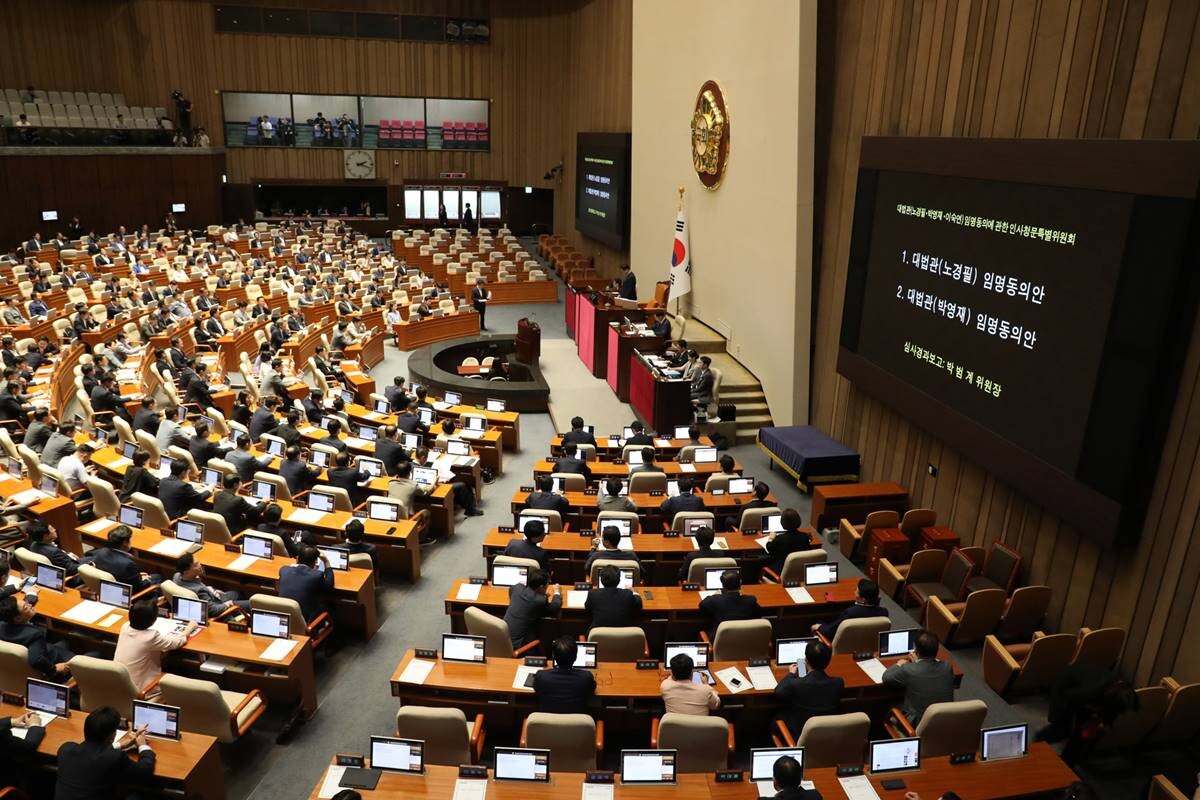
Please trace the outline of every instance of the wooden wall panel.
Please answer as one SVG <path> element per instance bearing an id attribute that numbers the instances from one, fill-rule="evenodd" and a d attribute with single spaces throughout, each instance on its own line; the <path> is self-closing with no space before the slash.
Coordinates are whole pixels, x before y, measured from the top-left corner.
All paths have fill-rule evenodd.
<path id="1" fill-rule="evenodd" d="M 1130 631 L 1122 668 L 1141 685 L 1170 673 L 1185 681 L 1200 680 L 1200 595 L 1200 546 L 1197 535 L 1200 516 L 1200 334 L 1194 332 L 1148 514 L 1137 546 L 1101 548 L 1081 532 L 1021 497 L 963 454 L 957 453 L 835 374 L 860 137 L 867 135 L 1042 137 L 1196 138 L 1200 133 L 1200 8 L 1190 0 L 838 0 L 823 0 L 821 36 L 834 38 L 819 64 L 820 80 L 832 83 L 818 107 L 818 129 L 830 131 L 819 146 L 819 260 L 813 364 L 812 422 L 863 452 L 863 480 L 899 480 L 972 544 L 1008 543 L 1025 554 L 1024 579 L 1054 587 L 1050 626 L 1065 629 L 1114 624 Z M 927 476 L 927 463 L 939 466 L 938 478 Z"/>

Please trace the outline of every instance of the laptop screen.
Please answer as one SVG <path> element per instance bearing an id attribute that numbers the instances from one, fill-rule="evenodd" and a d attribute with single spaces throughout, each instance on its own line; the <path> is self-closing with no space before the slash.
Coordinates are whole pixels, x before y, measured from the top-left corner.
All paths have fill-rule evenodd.
<path id="1" fill-rule="evenodd" d="M 457 439 L 451 439 L 447 441 L 447 451 L 449 455 L 460 456 L 470 456 L 471 452 L 470 445 L 465 441 Z"/>
<path id="2" fill-rule="evenodd" d="M 368 518 L 372 520 L 391 522 L 399 521 L 400 507 L 395 503 L 375 501 L 368 502 Z"/>
<path id="3" fill-rule="evenodd" d="M 389 403 L 385 400 L 376 400 L 374 404 L 374 411 L 379 414 L 387 414 L 391 411 Z"/>
<path id="4" fill-rule="evenodd" d="M 827 585 L 836 584 L 838 580 L 838 566 L 836 562 L 824 562 L 813 564 L 806 564 L 804 571 L 804 586 Z"/>
<path id="5" fill-rule="evenodd" d="M 62 591 L 65 584 L 65 569 L 39 563 L 37 564 L 35 580 L 38 586 L 44 588 L 56 591 Z"/>
<path id="6" fill-rule="evenodd" d="M 266 481 L 256 480 L 252 486 L 253 496 L 260 499 L 265 502 L 271 502 L 275 500 L 276 488 L 273 484 Z"/>
<path id="7" fill-rule="evenodd" d="M 602 535 L 604 530 L 611 527 L 616 528 L 623 537 L 630 535 L 632 520 L 619 518 L 606 518 L 602 522 L 598 521 Z"/>
<path id="8" fill-rule="evenodd" d="M 69 686 L 27 677 L 26 682 L 26 705 L 29 709 L 52 714 L 61 717 L 66 717 L 69 710 Z"/>
<path id="9" fill-rule="evenodd" d="M 366 441 L 375 442 L 378 438 L 378 430 L 379 429 L 367 426 L 360 426 L 358 429 L 358 438 Z"/>
<path id="10" fill-rule="evenodd" d="M 640 465 L 644 463 L 644 457 L 643 452 L 639 449 L 635 449 L 629 451 L 626 455 L 628 465 Z"/>
<path id="11" fill-rule="evenodd" d="M 176 534 L 176 538 L 193 543 L 198 543 L 202 542 L 205 528 L 203 523 L 187 520 L 181 520 L 177 523 Z"/>
<path id="12" fill-rule="evenodd" d="M 717 460 L 717 449 L 713 447 L 698 447 L 693 452 L 693 463 L 715 463 Z"/>
<path id="13" fill-rule="evenodd" d="M 251 634 L 276 638 L 290 638 L 289 616 L 283 613 L 261 610 L 251 609 Z"/>
<path id="14" fill-rule="evenodd" d="M 635 569 L 620 567 L 619 570 L 620 580 L 617 588 L 628 589 L 632 589 L 635 584 Z M 596 571 L 596 578 L 593 582 L 593 586 L 597 588 L 602 587 L 599 571 Z"/>
<path id="15" fill-rule="evenodd" d="M 413 450 L 421 445 L 421 437 L 415 433 L 405 433 L 402 437 L 402 444 L 405 449 L 409 450 Z"/>
<path id="16" fill-rule="evenodd" d="M 180 739 L 179 716 L 180 711 L 179 707 L 171 706 L 139 700 L 132 700 L 132 724 L 135 729 L 145 727 L 150 735 L 162 738 L 176 740 Z"/>
<path id="17" fill-rule="evenodd" d="M 515 565 L 494 563 L 492 570 L 492 585 L 506 587 L 519 584 L 523 585 L 527 583 L 528 567 L 523 565 Z"/>
<path id="18" fill-rule="evenodd" d="M 313 466 L 323 468 L 328 467 L 329 453 L 321 450 L 315 450 L 310 451 L 309 463 Z"/>
<path id="19" fill-rule="evenodd" d="M 1027 751 L 1027 740 L 1028 726 L 1024 724 L 1016 725 L 982 729 L 981 734 L 981 745 L 980 750 L 982 760 L 999 760 L 1023 757 Z"/>
<path id="20" fill-rule="evenodd" d="M 550 750 L 495 747 L 495 779 L 501 780 L 549 781 Z"/>
<path id="21" fill-rule="evenodd" d="M 219 487 L 222 483 L 222 473 L 215 469 L 209 468 L 205 468 L 203 472 L 202 482 L 207 485 L 214 488 Z"/>
<path id="22" fill-rule="evenodd" d="M 100 580 L 98 598 L 101 603 L 125 609 L 129 608 L 133 588 L 128 584 L 112 581 Z"/>
<path id="23" fill-rule="evenodd" d="M 782 532 L 783 530 L 781 514 L 772 514 L 761 517 L 761 522 L 763 526 L 763 532 L 767 533 Z"/>
<path id="24" fill-rule="evenodd" d="M 676 770 L 677 750 L 621 750 L 621 783 L 637 784 L 676 783 Z"/>
<path id="25" fill-rule="evenodd" d="M 393 771 L 412 773 L 420 773 L 424 771 L 423 757 L 424 741 L 420 740 L 375 736 L 370 737 L 370 764 L 372 768 Z"/>
<path id="26" fill-rule="evenodd" d="M 242 550 L 243 554 L 253 556 L 257 558 L 268 559 L 273 559 L 273 540 L 269 538 L 252 534 L 247 532 L 242 538 Z"/>
<path id="27" fill-rule="evenodd" d="M 683 654 L 688 655 L 692 660 L 694 669 L 702 669 L 707 668 L 709 658 L 710 644 L 703 642 L 669 642 L 665 644 L 664 663 L 669 666 L 671 661 L 676 655 Z"/>
<path id="28" fill-rule="evenodd" d="M 172 615 L 174 619 L 201 624 L 206 623 L 207 613 L 207 604 L 200 600 L 176 596 L 172 600 Z"/>
<path id="29" fill-rule="evenodd" d="M 799 746 L 794 748 L 751 748 L 751 780 L 755 782 L 762 781 L 773 781 L 774 777 L 773 772 L 775 763 L 779 758 L 790 756 L 798 761 L 802 768 L 804 764 L 804 748 Z"/>
<path id="30" fill-rule="evenodd" d="M 919 768 L 919 738 L 908 738 L 891 740 L 878 740 L 870 742 L 870 753 L 869 760 L 871 773 L 880 773 L 914 769 Z"/>
<path id="31" fill-rule="evenodd" d="M 695 536 L 700 529 L 705 527 L 714 528 L 714 521 L 710 519 L 700 518 L 690 518 L 682 520 L 683 535 L 688 536 Z"/>
<path id="32" fill-rule="evenodd" d="M 627 440 L 633 437 L 635 433 L 632 427 L 627 426 L 623 428 L 621 439 Z"/>
<path id="33" fill-rule="evenodd" d="M 807 645 L 816 639 L 812 637 L 805 637 L 801 638 L 782 638 L 776 640 L 775 660 L 778 666 L 800 664 L 800 677 L 805 674 L 804 659 Z"/>
<path id="34" fill-rule="evenodd" d="M 346 548 L 317 546 L 318 551 L 328 559 L 331 569 L 338 570 L 349 570 L 349 552 Z"/>
<path id="35" fill-rule="evenodd" d="M 482 663 L 486 661 L 486 637 L 454 634 L 442 634 L 442 656 L 443 660 Z"/>
<path id="36" fill-rule="evenodd" d="M 444 395 L 444 402 L 453 405 L 459 405 L 462 401 L 462 397 L 460 393 L 451 391 L 446 391 Z"/>
<path id="37" fill-rule="evenodd" d="M 677 439 L 687 440 L 690 439 L 689 426 L 675 426 L 673 437 Z"/>
<path id="38" fill-rule="evenodd" d="M 143 513 L 142 509 L 132 506 L 126 505 L 122 505 L 119 510 L 118 515 L 118 522 L 132 528 L 140 528 L 142 525 Z"/>
<path id="39" fill-rule="evenodd" d="M 39 487 L 42 492 L 52 495 L 56 495 L 58 492 L 58 480 L 53 476 L 48 474 L 43 476 Z"/>
<path id="40" fill-rule="evenodd" d="M 418 409 L 418 417 L 420 421 L 426 424 L 432 424 L 433 420 L 433 413 L 432 409 L 422 407 Z"/>
<path id="41" fill-rule="evenodd" d="M 23 474 L 23 467 L 22 463 L 16 460 L 9 460 L 8 467 L 9 474 L 17 478 L 21 478 Z"/>
<path id="42" fill-rule="evenodd" d="M 506 408 L 505 400 L 499 399 L 487 399 L 486 406 L 487 411 L 497 413 L 504 412 Z"/>
<path id="43" fill-rule="evenodd" d="M 487 422 L 485 418 L 477 416 L 470 416 L 465 419 L 467 429 L 474 431 L 484 431 L 487 426 Z"/>
<path id="44" fill-rule="evenodd" d="M 577 655 L 573 666 L 579 668 L 595 668 L 597 663 L 597 642 L 577 642 Z"/>
<path id="45" fill-rule="evenodd" d="M 891 657 L 907 655 L 913 648 L 913 643 L 917 632 L 914 628 L 906 630 L 891 630 L 879 632 L 879 651 L 880 657 Z"/>
<path id="46" fill-rule="evenodd" d="M 125 458 L 132 459 L 137 451 L 137 445 L 130 442 L 125 442 L 122 447 L 122 453 Z"/>
<path id="47" fill-rule="evenodd" d="M 340 396 L 344 404 L 349 404 L 354 402 L 355 397 L 354 393 L 348 390 L 343 390 L 340 392 Z"/>
<path id="48" fill-rule="evenodd" d="M 438 470 L 432 467 L 414 466 L 412 469 L 412 477 L 414 481 L 422 485 L 431 486 L 436 484 L 438 480 Z"/>

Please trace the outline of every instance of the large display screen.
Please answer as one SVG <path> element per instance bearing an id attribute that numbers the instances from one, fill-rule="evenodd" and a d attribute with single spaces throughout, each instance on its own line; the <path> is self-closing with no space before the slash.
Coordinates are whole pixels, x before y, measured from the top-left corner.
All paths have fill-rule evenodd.
<path id="1" fill-rule="evenodd" d="M 1196 282 L 1184 265 L 1196 246 L 1187 239 L 1195 214 L 1196 183 L 1166 179 L 1151 167 L 1140 176 L 1099 157 L 1090 164 L 1076 151 L 1067 159 L 1044 141 L 864 139 L 844 308 L 839 371 L 1019 490 L 1085 530 L 1108 537 L 1124 524 L 1136 527 L 1173 401 L 1180 354 L 1191 336 Z M 1152 159 L 1157 143 L 1125 142 L 1130 159 Z"/>
<path id="2" fill-rule="evenodd" d="M 576 164 L 576 230 L 617 249 L 627 249 L 629 237 L 629 189 L 631 138 L 629 134 L 611 133 L 579 133 L 577 139 Z"/>

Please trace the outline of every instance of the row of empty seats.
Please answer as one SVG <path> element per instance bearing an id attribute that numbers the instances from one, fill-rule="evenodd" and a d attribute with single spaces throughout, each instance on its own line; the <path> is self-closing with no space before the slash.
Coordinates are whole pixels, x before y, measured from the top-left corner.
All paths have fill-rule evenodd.
<path id="1" fill-rule="evenodd" d="M 118 117 L 123 118 L 124 127 L 145 129 L 158 127 L 158 120 L 166 117 L 166 109 L 162 107 L 129 107 L 122 104 L 83 104 L 40 101 L 35 103 L 6 100 L 0 102 L 0 116 L 5 117 L 11 125 L 23 114 L 32 125 L 93 128 L 117 128 Z"/>
<path id="2" fill-rule="evenodd" d="M 113 105 L 120 106 L 127 105 L 124 95 L 120 93 L 47 90 L 11 89 L 3 89 L 3 95 L 7 102 L 23 102 L 27 101 L 53 103 L 74 103 L 80 105 Z"/>
<path id="3" fill-rule="evenodd" d="M 486 149 L 489 142 L 489 131 L 487 123 L 475 122 L 443 121 L 441 134 L 444 149 Z"/>

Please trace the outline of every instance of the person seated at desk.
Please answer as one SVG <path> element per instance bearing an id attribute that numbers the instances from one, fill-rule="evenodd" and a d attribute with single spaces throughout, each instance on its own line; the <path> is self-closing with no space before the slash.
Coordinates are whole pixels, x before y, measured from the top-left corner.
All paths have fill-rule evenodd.
<path id="1" fill-rule="evenodd" d="M 30 668 L 48 681 L 65 682 L 70 672 L 69 660 L 76 655 L 67 644 L 50 640 L 47 628 L 31 623 L 37 611 L 28 599 L 19 600 L 11 596 L 0 600 L 0 640 L 25 647 Z"/>
<path id="2" fill-rule="evenodd" d="M 592 617 L 590 628 L 603 627 L 635 627 L 639 625 L 642 606 L 641 595 L 629 589 L 620 587 L 621 576 L 618 567 L 607 565 L 600 569 L 599 574 L 600 587 L 591 589 L 588 593 L 585 603 L 585 609 Z"/>
<path id="3" fill-rule="evenodd" d="M 602 530 L 598 549 L 593 550 L 589 555 L 585 563 L 584 572 L 590 578 L 593 563 L 599 559 L 626 561 L 631 561 L 640 565 L 640 559 L 634 551 L 620 549 L 621 537 L 620 531 L 616 526 L 605 526 Z"/>
<path id="4" fill-rule="evenodd" d="M 403 518 L 411 518 L 415 511 L 415 499 L 427 495 L 428 489 L 424 486 L 411 479 L 412 462 L 406 460 L 399 464 L 396 474 L 388 483 L 388 497 L 400 502 L 403 512 Z"/>
<path id="5" fill-rule="evenodd" d="M 653 445 L 654 441 L 653 436 L 645 432 L 645 427 L 642 422 L 635 420 L 629 426 L 634 434 L 625 441 L 625 446 L 634 445 Z"/>
<path id="6" fill-rule="evenodd" d="M 3 301 L 3 306 L 2 313 L 4 324 L 15 327 L 29 325 L 29 321 L 24 316 L 15 304 L 15 300 L 12 296 L 8 296 Z"/>
<path id="7" fill-rule="evenodd" d="M 272 433 L 278 426 L 278 420 L 274 414 L 280 403 L 279 396 L 269 396 L 263 399 L 262 404 L 252 415 L 248 429 L 252 440 L 256 442 L 261 440 L 262 433 Z"/>
<path id="8" fill-rule="evenodd" d="M 294 446 L 299 447 L 301 440 L 301 434 L 298 428 L 301 418 L 301 413 L 293 407 L 288 410 L 286 414 L 285 421 L 277 426 L 271 433 L 276 436 L 284 440 L 285 444 L 289 447 Z"/>
<path id="9" fill-rule="evenodd" d="M 23 426 L 26 422 L 32 407 L 24 404 L 20 401 L 21 387 L 17 382 L 13 381 L 8 383 L 4 392 L 0 392 L 0 418 L 16 420 Z"/>
<path id="10" fill-rule="evenodd" d="M 112 574 L 115 580 L 131 585 L 134 595 L 160 583 L 162 579 L 157 573 L 141 572 L 130 552 L 131 548 L 132 531 L 127 525 L 119 525 L 108 532 L 105 545 L 91 551 L 82 562 Z M 177 460 L 174 465 L 187 465 L 181 460 Z M 168 515 L 173 519 L 183 514 L 171 515 L 168 511 Z"/>
<path id="11" fill-rule="evenodd" d="M 364 541 L 365 529 L 361 519 L 351 519 L 347 524 L 345 530 L 345 545 L 350 554 L 367 554 L 371 561 L 372 569 L 378 569 L 377 552 L 377 546 Z"/>
<path id="12" fill-rule="evenodd" d="M 622 483 L 619 478 L 611 477 L 604 484 L 604 490 L 598 493 L 596 503 L 598 511 L 612 511 L 628 513 L 637 513 L 638 509 L 637 505 L 626 496 L 621 495 Z"/>
<path id="13" fill-rule="evenodd" d="M 330 420 L 327 427 L 328 436 L 318 441 L 322 444 L 344 453 L 348 448 L 346 442 L 342 440 L 340 436 L 342 428 L 342 423 L 340 419 L 335 417 Z M 336 411 L 336 399 L 333 407 Z"/>
<path id="14" fill-rule="evenodd" d="M 53 363 L 39 349 L 36 343 L 30 342 L 27 347 L 24 362 L 27 369 L 32 372 L 38 370 L 42 365 Z"/>
<path id="15" fill-rule="evenodd" d="M 664 347 L 670 339 L 671 328 L 670 321 L 668 320 L 664 311 L 659 311 L 655 313 L 654 321 L 651 327 L 652 332 L 661 339 Z"/>
<path id="16" fill-rule="evenodd" d="M 310 466 L 301 460 L 301 448 L 296 445 L 289 445 L 285 451 L 284 458 L 279 467 L 279 474 L 286 482 L 290 493 L 294 496 L 307 491 L 317 484 L 321 472 L 319 468 Z"/>
<path id="17" fill-rule="evenodd" d="M 692 562 L 702 558 L 724 558 L 729 556 L 729 552 L 713 547 L 715 540 L 715 533 L 711 527 L 704 525 L 696 529 L 693 535 L 696 541 L 697 548 L 685 554 L 679 574 L 679 581 L 686 581 Z"/>
<path id="18" fill-rule="evenodd" d="M 674 713 L 705 716 L 720 706 L 720 699 L 713 686 L 709 685 L 704 677 L 694 673 L 694 662 L 686 653 L 679 653 L 672 658 L 669 664 L 671 674 L 662 681 L 660 690 L 664 703 L 666 713 Z"/>
<path id="19" fill-rule="evenodd" d="M 574 667 L 579 645 L 569 636 L 561 636 L 554 640 L 552 647 L 552 660 L 554 667 L 535 672 L 533 690 L 537 701 L 538 711 L 563 714 L 572 713 L 589 713 L 595 695 L 596 683 L 592 670 Z"/>
<path id="20" fill-rule="evenodd" d="M 11 563 L 9 553 L 0 550 L 0 600 L 14 595 L 21 590 L 24 580 L 15 583 L 9 584 Z M 30 587 L 26 594 L 31 605 L 36 605 L 38 589 L 36 585 Z"/>
<path id="21" fill-rule="evenodd" d="M 28 766 L 32 764 L 38 749 L 44 738 L 45 728 L 39 724 L 40 718 L 36 712 L 26 712 L 17 716 L 0 718 L 0 764 L 6 764 L 4 783 L 28 791 L 27 778 Z M 23 736 L 14 735 L 15 730 L 23 731 Z"/>
<path id="22" fill-rule="evenodd" d="M 195 621 L 190 621 L 180 630 L 165 633 L 153 627 L 158 617 L 156 603 L 152 600 L 143 600 L 134 603 L 129 609 L 127 622 L 121 627 L 113 660 L 125 666 L 135 687 L 143 691 L 162 676 L 161 661 L 163 653 L 178 649 L 187 643 L 189 636 L 199 627 Z M 155 688 L 148 691 L 147 700 L 156 700 L 160 695 L 159 689 Z"/>
<path id="23" fill-rule="evenodd" d="M 46 443 L 54 432 L 55 420 L 48 409 L 43 407 L 33 409 L 32 421 L 26 431 L 23 443 L 36 453 L 41 453 Z"/>
<path id="24" fill-rule="evenodd" d="M 476 497 L 474 487 L 462 481 L 451 481 L 449 484 L 453 493 L 456 506 L 463 508 L 466 516 L 479 516 L 484 513 L 476 504 Z M 427 447 L 421 446 L 416 449 L 413 454 L 413 463 L 418 466 L 432 466 Z"/>
<path id="25" fill-rule="evenodd" d="M 551 615 L 556 615 L 560 612 L 563 600 L 561 590 L 557 585 L 550 588 L 547 573 L 540 569 L 529 571 L 526 584 L 514 584 L 508 587 L 509 604 L 504 616 L 504 621 L 508 626 L 510 638 L 514 651 L 536 639 L 538 626 L 542 618 Z"/>
<path id="26" fill-rule="evenodd" d="M 937 637 L 928 631 L 922 631 L 916 636 L 913 654 L 902 657 L 899 662 L 888 667 L 883 674 L 882 683 L 904 688 L 904 695 L 900 708 L 915 728 L 930 704 L 954 701 L 954 678 L 953 669 L 949 662 L 938 659 L 939 643 Z"/>
<path id="27" fill-rule="evenodd" d="M 207 604 L 207 611 L 209 618 L 214 618 L 235 606 L 247 614 L 250 609 L 250 602 L 241 598 L 237 591 L 222 591 L 204 583 L 205 573 L 204 568 L 191 553 L 184 553 L 176 559 L 175 567 L 176 571 L 172 579 L 178 585 L 195 593 L 199 599 Z"/>
<path id="28" fill-rule="evenodd" d="M 382 462 L 385 473 L 391 477 L 397 474 L 400 464 L 409 460 L 409 456 L 400 441 L 400 429 L 394 425 L 386 425 L 379 429 L 378 437 L 375 443 L 375 457 Z"/>
<path id="29" fill-rule="evenodd" d="M 26 529 L 26 533 L 29 538 L 28 548 L 36 554 L 48 559 L 53 566 L 63 569 L 69 577 L 77 573 L 78 567 L 78 558 L 73 554 L 60 548 L 57 544 L 58 540 L 57 531 L 43 520 L 39 518 L 31 521 Z"/>
<path id="30" fill-rule="evenodd" d="M 195 508 L 203 508 L 211 494 L 211 490 L 198 491 L 184 480 L 190 467 L 184 459 L 177 459 L 172 462 L 169 475 L 161 480 L 159 497 L 169 518 L 176 519 L 185 516 L 187 512 Z"/>
<path id="31" fill-rule="evenodd" d="M 142 399 L 142 407 L 135 413 L 131 427 L 135 434 L 139 431 L 145 431 L 152 436 L 156 436 L 161 418 L 156 408 L 156 401 L 154 397 L 147 395 Z"/>
<path id="32" fill-rule="evenodd" d="M 217 458 L 224 459 L 230 448 L 223 448 L 217 443 L 210 439 L 210 429 L 207 422 L 199 421 L 194 425 L 195 435 L 187 442 L 187 448 L 197 468 L 201 470 L 206 468 L 210 459 Z"/>
<path id="33" fill-rule="evenodd" d="M 739 529 L 744 527 L 743 522 L 746 511 L 753 509 L 775 507 L 775 502 L 767 500 L 770 494 L 769 485 L 762 481 L 757 481 L 754 487 L 754 498 L 740 507 L 739 517 L 725 517 L 724 522 L 725 529 L 730 529 L 735 526 Z"/>
<path id="34" fill-rule="evenodd" d="M 261 507 L 251 504 L 248 500 L 237 493 L 243 484 L 237 474 L 223 476 L 223 488 L 213 497 L 213 512 L 219 515 L 224 519 L 230 534 L 235 536 L 258 521 L 261 516 Z"/>
<path id="35" fill-rule="evenodd" d="M 431 410 L 435 410 L 433 405 L 427 398 L 427 389 L 420 385 L 415 391 L 415 405 L 417 409 L 423 408 L 427 408 Z"/>
<path id="36" fill-rule="evenodd" d="M 513 538 L 506 545 L 502 555 L 535 560 L 543 571 L 548 571 L 548 564 L 549 554 L 539 545 L 545 538 L 546 532 L 544 523 L 537 518 L 526 523 L 523 532 L 523 538 Z"/>
<path id="37" fill-rule="evenodd" d="M 571 441 L 563 446 L 563 455 L 553 467 L 554 472 L 570 474 L 580 474 L 584 476 L 585 481 L 590 482 L 592 478 L 592 473 L 590 468 L 584 460 L 578 456 L 578 446 Z"/>
<path id="38" fill-rule="evenodd" d="M 344 489 L 347 493 L 353 506 L 358 506 L 364 502 L 368 494 L 367 487 L 371 480 L 371 476 L 357 467 L 356 463 L 349 452 L 344 449 L 334 457 L 334 467 L 327 469 L 327 481 L 329 485 Z"/>
<path id="39" fill-rule="evenodd" d="M 768 561 L 764 566 L 769 568 L 777 574 L 781 573 L 787 557 L 792 553 L 817 549 L 818 545 L 807 532 L 799 530 L 803 520 L 797 510 L 789 508 L 783 510 L 780 521 L 783 531 L 770 534 L 766 546 Z"/>
<path id="40" fill-rule="evenodd" d="M 571 430 L 562 435 L 562 444 L 587 444 L 596 447 L 596 441 L 594 435 L 584 429 L 585 423 L 582 417 L 576 416 L 571 419 Z"/>
<path id="41" fill-rule="evenodd" d="M 684 366 L 688 360 L 688 346 L 686 340 L 679 339 L 671 341 L 667 346 L 663 355 L 670 367 L 677 368 Z"/>
<path id="42" fill-rule="evenodd" d="M 155 470 L 147 466 L 150 456 L 148 452 L 138 449 L 131 458 L 132 463 L 126 470 L 119 495 L 122 502 L 128 502 L 134 493 L 141 493 L 153 497 L 159 495 L 160 481 Z"/>
<path id="43" fill-rule="evenodd" d="M 404 411 L 412 401 L 412 398 L 404 391 L 405 378 L 398 375 L 393 378 L 393 384 L 385 388 L 384 395 L 388 402 L 393 413 Z"/>
<path id="44" fill-rule="evenodd" d="M 714 379 L 710 369 L 711 358 L 706 355 L 700 357 L 700 367 L 692 376 L 689 391 L 690 398 L 694 406 L 700 409 L 706 408 L 713 400 L 713 393 Z"/>
<path id="45" fill-rule="evenodd" d="M 109 705 L 90 712 L 84 723 L 84 740 L 80 742 L 64 742 L 57 751 L 57 779 L 54 800 L 109 800 L 113 798 L 130 796 L 121 787 L 150 784 L 156 768 L 156 755 L 147 742 L 145 728 L 125 733 L 114 743 L 121 721 L 120 713 Z M 137 747 L 137 760 L 130 759 L 125 751 Z"/>
<path id="46" fill-rule="evenodd" d="M 238 432 L 233 432 L 236 444 L 234 449 L 225 453 L 223 458 L 235 468 L 239 479 L 244 483 L 252 481 L 255 473 L 271 462 L 272 458 L 269 454 L 257 458 L 250 451 L 250 438 Z"/>
<path id="47" fill-rule="evenodd" d="M 552 491 L 552 478 L 547 475 L 540 475 L 535 480 L 536 490 L 528 494 L 524 507 L 531 510 L 548 510 L 557 511 L 564 519 L 570 511 L 570 505 L 565 497 Z"/>
<path id="48" fill-rule="evenodd" d="M 60 459 L 58 469 L 69 490 L 78 498 L 90 498 L 90 492 L 86 491 L 87 481 L 92 475 L 95 469 L 91 460 L 93 452 L 92 446 L 87 443 L 82 443 L 73 449 L 68 449 L 64 456 Z M 82 488 L 84 492 L 79 493 Z"/>
<path id="49" fill-rule="evenodd" d="M 798 736 L 808 719 L 815 716 L 839 713 L 842 694 L 844 690 L 844 678 L 832 677 L 825 673 L 832 659 L 832 649 L 821 640 L 812 640 L 805 647 L 806 674 L 800 677 L 798 664 L 791 664 L 788 672 L 778 683 L 773 692 L 780 710 L 779 716 L 794 735 Z"/>
<path id="50" fill-rule="evenodd" d="M 318 616 L 327 610 L 327 597 L 334 589 L 334 575 L 326 557 L 313 546 L 305 544 L 299 547 L 296 564 L 285 566 L 280 571 L 278 583 L 278 596 L 294 600 L 299 604 L 305 620 L 310 623 Z M 323 564 L 322 570 L 317 568 L 318 559 Z"/>
<path id="51" fill-rule="evenodd" d="M 756 597 L 742 594 L 740 590 L 742 585 L 741 575 L 739 569 L 727 569 L 721 575 L 720 579 L 722 588 L 720 593 L 704 598 L 699 604 L 699 611 L 709 624 L 709 636 L 715 640 L 716 630 L 722 622 L 734 620 L 750 620 L 762 618 L 763 613 Z"/>
<path id="52" fill-rule="evenodd" d="M 832 641 L 840 624 L 846 620 L 882 616 L 889 616 L 887 609 L 880 606 L 879 601 L 879 587 L 874 581 L 864 578 L 858 581 L 854 604 L 845 610 L 835 619 L 826 623 L 814 624 L 811 629 L 814 634 L 818 634 L 828 642 Z"/>
<path id="53" fill-rule="evenodd" d="M 208 381 L 208 372 L 207 365 L 203 363 L 198 363 L 195 368 L 195 377 L 188 381 L 185 396 L 185 403 L 199 405 L 202 410 L 214 406 L 210 385 Z"/>
<path id="54" fill-rule="evenodd" d="M 823 800 L 820 792 L 814 789 L 807 789 L 802 786 L 803 770 L 798 760 L 791 756 L 782 756 L 776 760 L 773 766 L 773 782 L 776 792 L 773 796 L 774 800 Z"/>
<path id="55" fill-rule="evenodd" d="M 648 446 L 641 449 L 643 463 L 631 466 L 628 474 L 632 475 L 643 472 L 661 473 L 665 472 L 664 468 L 655 462 L 655 450 Z"/>
<path id="56" fill-rule="evenodd" d="M 705 510 L 704 500 L 696 492 L 697 485 L 695 479 L 689 476 L 683 476 L 678 480 L 679 494 L 675 497 L 668 497 L 661 502 L 660 509 L 670 525 L 676 514 L 683 512 L 701 512 Z"/>
<path id="57" fill-rule="evenodd" d="M 324 416 L 323 401 L 323 393 L 318 389 L 312 389 L 308 397 L 302 399 L 302 405 L 307 421 L 312 425 L 319 425 Z"/>

